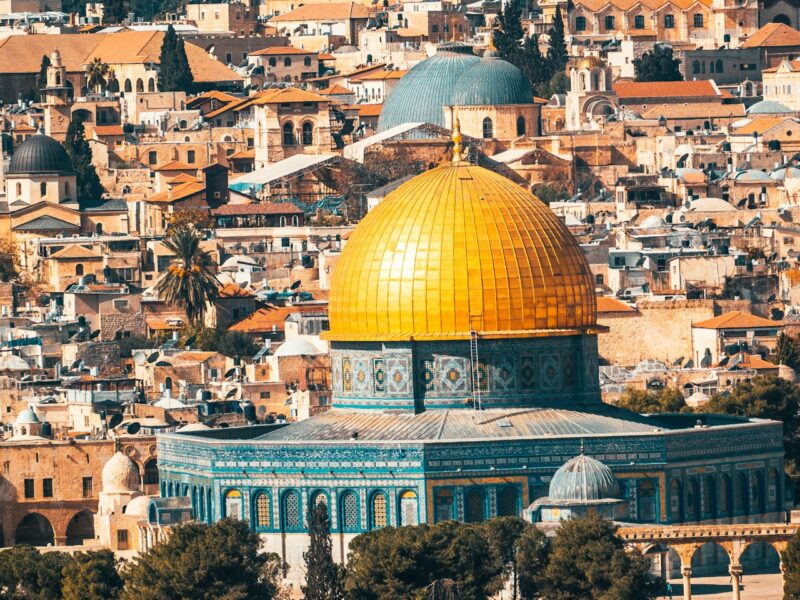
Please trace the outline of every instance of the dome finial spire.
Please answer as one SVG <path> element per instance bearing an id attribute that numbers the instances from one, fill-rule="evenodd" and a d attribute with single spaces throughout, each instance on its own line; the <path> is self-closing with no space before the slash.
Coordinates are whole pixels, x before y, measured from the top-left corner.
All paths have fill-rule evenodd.
<path id="1" fill-rule="evenodd" d="M 451 138 L 453 142 L 452 161 L 452 165 L 458 165 L 462 159 L 461 151 L 462 153 L 462 137 L 460 127 L 460 122 L 458 118 L 456 110 L 452 109 L 453 126 Z"/>

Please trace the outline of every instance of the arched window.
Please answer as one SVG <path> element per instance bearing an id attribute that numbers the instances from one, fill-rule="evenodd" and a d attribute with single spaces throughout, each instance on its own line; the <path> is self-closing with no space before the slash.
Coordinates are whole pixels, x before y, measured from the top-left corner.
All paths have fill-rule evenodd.
<path id="1" fill-rule="evenodd" d="M 749 511 L 749 487 L 747 481 L 747 477 L 744 473 L 740 473 L 735 476 L 734 499 L 734 510 L 735 514 L 747 514 Z"/>
<path id="2" fill-rule="evenodd" d="M 492 121 L 489 117 L 485 117 L 483 121 L 482 126 L 482 133 L 483 139 L 489 139 L 493 138 L 493 125 Z"/>
<path id="3" fill-rule="evenodd" d="M 311 66 L 312 62 L 310 57 L 308 56 L 307 55 L 304 59 L 304 66 L 309 67 Z"/>
<path id="4" fill-rule="evenodd" d="M 295 146 L 294 128 L 293 123 L 289 121 L 283 124 L 283 145 L 288 146 Z"/>
<path id="5" fill-rule="evenodd" d="M 751 505 L 752 507 L 751 514 L 762 514 L 765 512 L 764 507 L 764 478 L 762 472 L 756 472 L 755 474 L 751 479 L 751 497 L 752 501 Z"/>
<path id="6" fill-rule="evenodd" d="M 292 217 L 292 226 L 295 227 L 299 226 L 299 217 L 296 215 Z"/>
<path id="7" fill-rule="evenodd" d="M 271 504 L 269 495 L 265 492 L 261 492 L 256 495 L 253 503 L 255 508 L 255 525 L 259 528 L 267 528 L 271 527 Z"/>
<path id="8" fill-rule="evenodd" d="M 701 69 L 699 60 L 694 60 L 692 63 L 692 73 L 695 74 L 700 74 Z"/>
<path id="9" fill-rule="evenodd" d="M 144 465 L 144 484 L 158 484 L 159 480 L 159 473 L 157 464 L 157 460 L 158 459 L 154 458 L 147 461 Z"/>
<path id="10" fill-rule="evenodd" d="M 517 119 L 516 124 L 517 135 L 522 136 L 526 135 L 526 124 L 525 120 L 523 116 L 519 116 Z"/>
<path id="11" fill-rule="evenodd" d="M 377 492 L 372 496 L 371 507 L 371 523 L 370 529 L 378 529 L 386 527 L 388 523 L 387 514 L 387 504 L 386 497 L 382 492 Z"/>
<path id="12" fill-rule="evenodd" d="M 269 57 L 269 66 L 272 67 L 276 67 L 277 65 L 277 60 L 275 57 L 271 57 L 270 59 Z"/>
<path id="13" fill-rule="evenodd" d="M 670 516 L 672 522 L 683 522 L 683 512 L 682 508 L 683 504 L 682 495 L 682 488 L 681 483 L 677 480 L 673 479 L 670 484 Z"/>
<path id="14" fill-rule="evenodd" d="M 519 497 L 516 487 L 508 486 L 503 488 L 499 491 L 497 508 L 498 516 L 519 516 Z"/>
<path id="15" fill-rule="evenodd" d="M 719 74 L 723 73 L 724 69 L 724 65 L 722 60 L 718 59 L 716 62 L 716 72 Z"/>
<path id="16" fill-rule="evenodd" d="M 70 193 L 70 184 L 68 181 L 64 183 L 64 189 L 65 195 L 69 195 Z"/>
<path id="17" fill-rule="evenodd" d="M 478 488 L 473 488 L 467 491 L 465 503 L 466 512 L 465 517 L 466 522 L 480 522 L 484 520 L 485 516 L 485 495 L 482 489 Z"/>
<path id="18" fill-rule="evenodd" d="M 46 197 L 47 193 L 47 185 L 45 182 L 41 182 L 43 183 L 40 183 L 40 195 L 42 198 Z"/>
<path id="19" fill-rule="evenodd" d="M 357 497 L 353 491 L 348 491 L 341 494 L 340 505 L 340 521 L 342 531 L 349 532 L 353 532 L 359 530 L 359 510 Z"/>
<path id="20" fill-rule="evenodd" d="M 399 501 L 399 525 L 404 526 L 410 526 L 417 525 L 419 521 L 418 514 L 418 501 L 417 494 L 411 490 L 405 490 L 400 494 Z"/>
<path id="21" fill-rule="evenodd" d="M 289 67 L 292 65 L 292 61 L 290 57 L 285 57 L 284 60 L 284 65 L 285 67 Z"/>
<path id="22" fill-rule="evenodd" d="M 286 227 L 287 222 L 285 216 L 280 216 L 279 221 L 279 226 L 282 227 Z"/>
<path id="23" fill-rule="evenodd" d="M 656 507 L 655 488 L 651 480 L 639 480 L 637 492 L 638 518 L 639 522 L 656 522 Z"/>
<path id="24" fill-rule="evenodd" d="M 312 145 L 313 141 L 313 125 L 309 122 L 305 122 L 302 126 L 302 142 L 303 146 L 307 146 Z"/>
<path id="25" fill-rule="evenodd" d="M 723 475 L 720 477 L 719 488 L 719 516 L 729 516 L 731 508 L 730 495 L 731 490 L 730 479 L 728 475 Z"/>
<path id="26" fill-rule="evenodd" d="M 713 476 L 707 476 L 704 481 L 704 487 L 702 501 L 702 514 L 703 518 L 716 518 L 717 505 L 716 492 L 717 487 Z"/>
<path id="27" fill-rule="evenodd" d="M 143 79 L 137 79 L 136 84 L 136 91 L 139 92 L 144 92 L 144 84 L 142 80 Z"/>
<path id="28" fill-rule="evenodd" d="M 84 274 L 84 268 L 83 264 L 78 263 L 75 268 L 75 272 L 76 276 L 83 276 Z"/>
<path id="29" fill-rule="evenodd" d="M 699 519 L 698 502 L 700 494 L 699 492 L 697 480 L 692 479 L 688 485 L 686 499 L 686 516 L 688 520 L 693 521 Z"/>
<path id="30" fill-rule="evenodd" d="M 435 521 L 438 522 L 446 521 L 455 519 L 454 508 L 454 504 L 452 492 L 448 490 L 441 490 L 436 493 L 435 500 Z"/>
<path id="31" fill-rule="evenodd" d="M 302 520 L 300 506 L 300 499 L 298 493 L 294 491 L 289 491 L 284 496 L 283 500 L 282 519 L 282 523 L 285 530 L 299 530 L 302 526 Z"/>
<path id="32" fill-rule="evenodd" d="M 103 226 L 102 222 L 98 222 L 95 226 L 95 233 L 98 235 L 102 235 L 103 231 Z"/>
<path id="33" fill-rule="evenodd" d="M 124 92 L 132 92 L 132 86 L 130 78 L 125 80 L 124 88 Z"/>
<path id="34" fill-rule="evenodd" d="M 169 376 L 165 378 L 165 384 L 164 382 L 165 389 L 171 391 L 173 386 L 173 382 L 171 377 Z"/>
<path id="35" fill-rule="evenodd" d="M 20 197 L 22 194 L 22 184 L 21 182 L 17 182 L 16 185 L 16 193 L 17 197 Z"/>
<path id="36" fill-rule="evenodd" d="M 240 519 L 242 518 L 242 495 L 240 491 L 236 489 L 231 489 L 226 492 L 224 499 L 225 517 Z"/>
<path id="37" fill-rule="evenodd" d="M 148 83 L 148 92 L 155 92 L 155 82 L 154 78 L 149 78 Z"/>

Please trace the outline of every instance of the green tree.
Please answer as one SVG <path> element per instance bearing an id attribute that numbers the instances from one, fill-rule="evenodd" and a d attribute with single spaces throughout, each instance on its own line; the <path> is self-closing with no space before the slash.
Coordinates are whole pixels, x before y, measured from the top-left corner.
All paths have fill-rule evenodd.
<path id="1" fill-rule="evenodd" d="M 15 242 L 9 239 L 0 239 L 0 281 L 7 282 L 18 279 L 20 272 L 20 257 L 19 248 Z"/>
<path id="2" fill-rule="evenodd" d="M 785 549 L 781 554 L 781 561 L 784 572 L 784 600 L 800 600 L 800 532 L 791 538 Z"/>
<path id="3" fill-rule="evenodd" d="M 563 72 L 566 66 L 569 57 L 567 49 L 563 18 L 561 11 L 561 6 L 557 5 L 554 17 L 553 26 L 548 32 L 550 39 L 547 58 L 550 66 L 550 73 Z"/>
<path id="4" fill-rule="evenodd" d="M 680 71 L 681 61 L 673 57 L 673 51 L 671 47 L 664 45 L 656 45 L 652 51 L 645 52 L 640 58 L 634 59 L 635 76 L 636 80 L 642 82 L 665 81 L 679 81 L 683 80 L 683 76 Z"/>
<path id="5" fill-rule="evenodd" d="M 162 600 L 167 598 L 177 600 L 270 600 L 277 597 L 281 562 L 277 555 L 259 552 L 261 542 L 259 536 L 250 530 L 246 522 L 235 519 L 225 519 L 211 526 L 194 522 L 183 524 L 175 528 L 168 540 L 134 559 L 122 571 L 124 586 L 123 600 Z"/>
<path id="6" fill-rule="evenodd" d="M 687 412 L 687 407 L 683 394 L 675 388 L 667 387 L 655 392 L 628 387 L 614 404 L 619 407 L 641 414 L 654 413 L 672 413 Z"/>
<path id="7" fill-rule="evenodd" d="M 515 2 L 507 2 L 497 16 L 496 20 L 497 28 L 493 34 L 494 43 L 499 57 L 518 66 L 520 65 L 522 57 L 521 48 L 521 43 L 524 33 L 521 21 L 521 12 L 519 3 Z"/>
<path id="8" fill-rule="evenodd" d="M 254 356 L 259 350 L 252 337 L 242 332 L 221 330 L 188 324 L 181 332 L 179 338 L 180 344 L 185 347 L 187 340 L 194 338 L 191 345 L 193 349 L 205 351 L 215 351 L 230 357 L 238 356 L 243 357 Z"/>
<path id="9" fill-rule="evenodd" d="M 82 121 L 79 117 L 73 117 L 68 128 L 63 145 L 70 159 L 72 167 L 77 176 L 77 200 L 81 209 L 97 206 L 102 202 L 102 195 L 105 191 L 101 184 L 95 168 L 92 162 L 92 150 L 85 138 L 85 130 Z"/>
<path id="10" fill-rule="evenodd" d="M 73 559 L 67 554 L 59 552 L 49 552 L 41 553 L 35 548 L 28 546 L 18 546 L 0 551 L 0 600 L 52 600 L 62 598 L 62 570 Z"/>
<path id="11" fill-rule="evenodd" d="M 122 589 L 122 580 L 117 570 L 116 560 L 113 553 L 108 550 L 97 551 L 77 554 L 62 568 L 62 600 L 115 600 L 120 597 Z"/>
<path id="12" fill-rule="evenodd" d="M 616 535 L 616 525 L 595 515 L 585 518 L 575 518 L 562 522 L 550 545 L 549 557 L 546 568 L 540 572 L 539 583 L 541 595 L 549 600 L 572 600 L 576 599 L 609 600 L 644 600 L 655 598 L 662 585 L 659 580 L 650 577 L 648 560 L 635 550 L 627 550 L 624 541 Z"/>
<path id="13" fill-rule="evenodd" d="M 49 56 L 45 54 L 43 55 L 41 60 L 40 69 L 36 79 L 36 85 L 38 91 L 47 86 L 47 69 L 50 67 L 51 63 Z"/>
<path id="14" fill-rule="evenodd" d="M 704 409 L 707 412 L 777 420 L 783 423 L 785 461 L 787 470 L 791 473 L 797 473 L 800 457 L 800 386 L 775 376 L 758 376 L 747 382 L 741 382 L 729 393 L 717 394 L 712 397 Z"/>
<path id="15" fill-rule="evenodd" d="M 95 57 L 86 67 L 87 86 L 99 93 L 107 84 L 110 78 L 112 72 L 108 64 L 103 62 L 101 58 Z"/>
<path id="16" fill-rule="evenodd" d="M 156 288 L 161 298 L 171 305 L 183 307 L 191 324 L 198 326 L 202 321 L 208 303 L 215 304 L 220 284 L 211 270 L 213 260 L 209 253 L 200 248 L 201 235 L 189 228 L 174 230 L 171 235 L 163 240 L 163 245 L 175 255 L 175 259 L 157 283 Z"/>
<path id="17" fill-rule="evenodd" d="M 125 0 L 105 0 L 103 14 L 103 21 L 110 24 L 120 24 L 128 18 L 129 10 L 129 3 Z"/>
<path id="18" fill-rule="evenodd" d="M 546 568 L 548 557 L 548 541 L 544 533 L 535 527 L 530 526 L 525 528 L 517 541 L 516 563 L 519 592 L 521 600 L 537 600 L 540 596 L 539 576 Z"/>
<path id="19" fill-rule="evenodd" d="M 163 39 L 160 56 L 159 87 L 161 91 L 166 92 L 182 91 L 188 93 L 192 92 L 193 84 L 193 76 L 189 64 L 183 40 L 178 37 L 172 25 L 169 25 Z"/>
<path id="20" fill-rule="evenodd" d="M 538 35 L 534 34 L 526 38 L 522 47 L 522 60 L 518 66 L 527 78 L 534 89 L 543 82 L 548 81 L 550 77 L 549 62 L 545 60 L 540 51 Z"/>
<path id="21" fill-rule="evenodd" d="M 569 79 L 566 73 L 562 69 L 552 74 L 549 80 L 546 80 L 538 84 L 534 88 L 535 94 L 542 98 L 548 99 L 557 94 L 565 94 L 569 89 Z"/>
<path id="22" fill-rule="evenodd" d="M 778 336 L 776 348 L 774 355 L 774 363 L 781 365 L 787 365 L 793 369 L 797 368 L 799 355 L 797 341 L 782 332 Z"/>
<path id="23" fill-rule="evenodd" d="M 332 546 L 327 505 L 323 503 L 317 503 L 313 509 L 309 509 L 308 514 L 310 544 L 308 551 L 303 554 L 306 568 L 306 585 L 301 588 L 306 600 L 341 600 L 345 597 L 342 582 L 343 573 L 341 567 L 334 562 L 332 556 Z"/>
<path id="24" fill-rule="evenodd" d="M 517 517 L 499 517 L 486 521 L 483 527 L 483 534 L 489 545 L 492 557 L 500 563 L 496 569 L 499 579 L 495 582 L 498 588 L 502 588 L 506 580 L 511 578 L 513 590 L 518 589 L 517 560 L 519 541 L 528 528 L 533 528 L 523 520 Z"/>

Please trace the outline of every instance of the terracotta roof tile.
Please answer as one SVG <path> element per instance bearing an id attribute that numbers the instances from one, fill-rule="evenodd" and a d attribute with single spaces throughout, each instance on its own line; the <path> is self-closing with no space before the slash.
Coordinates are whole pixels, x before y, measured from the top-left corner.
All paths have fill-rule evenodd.
<path id="1" fill-rule="evenodd" d="M 760 118 L 756 118 L 744 125 L 735 129 L 731 133 L 734 135 L 752 135 L 757 132 L 760 135 L 787 121 L 794 121 L 786 117 L 764 117 Z"/>
<path id="2" fill-rule="evenodd" d="M 739 311 L 733 311 L 707 320 L 692 324 L 692 327 L 698 328 L 719 330 L 724 329 L 772 328 L 779 328 L 783 326 L 783 322 L 773 321 L 747 313 Z"/>
<path id="3" fill-rule="evenodd" d="M 699 81 L 644 82 L 618 82 L 613 85 L 614 91 L 620 99 L 633 98 L 655 98 L 678 97 L 719 97 L 720 93 L 710 81 L 703 80 Z"/>
<path id="4" fill-rule="evenodd" d="M 251 148 L 252 149 L 242 150 L 238 151 L 226 157 L 230 160 L 254 160 L 255 156 L 255 150 Z"/>
<path id="5" fill-rule="evenodd" d="M 357 78 L 351 78 L 351 81 L 375 81 L 395 79 L 400 79 L 408 72 L 405 70 L 392 70 L 390 71 L 377 71 L 363 75 Z"/>
<path id="6" fill-rule="evenodd" d="M 145 198 L 145 201 L 151 203 L 165 203 L 167 204 L 183 200 L 200 193 L 205 190 L 205 184 L 196 181 L 181 184 L 175 187 L 170 191 L 161 192 Z"/>
<path id="7" fill-rule="evenodd" d="M 94 251 L 78 245 L 70 245 L 52 254 L 49 258 L 54 259 L 102 259 L 102 255 Z"/>
<path id="8" fill-rule="evenodd" d="M 124 133 L 122 125 L 94 125 L 93 128 L 96 135 L 101 136 L 119 136 L 124 135 Z"/>
<path id="9" fill-rule="evenodd" d="M 358 113 L 360 117 L 379 117 L 381 113 L 383 106 L 382 104 L 365 104 L 363 105 L 355 105 L 358 109 Z"/>
<path id="10" fill-rule="evenodd" d="M 251 52 L 248 54 L 251 56 L 280 55 L 308 55 L 317 54 L 317 52 L 308 50 L 301 49 L 290 46 L 285 46 L 281 47 L 270 47 Z"/>
<path id="11" fill-rule="evenodd" d="M 279 331 L 284 331 L 284 323 L 287 317 L 293 314 L 312 313 L 320 312 L 326 310 L 326 306 L 317 304 L 312 306 L 297 305 L 281 307 L 270 306 L 265 308 L 260 308 L 250 315 L 228 328 L 231 331 L 236 331 L 244 333 L 256 333 L 269 332 L 273 330 L 273 326 Z"/>
<path id="12" fill-rule="evenodd" d="M 353 91 L 341 85 L 337 84 L 334 84 L 318 92 L 321 95 L 350 95 L 354 93 Z"/>
<path id="13" fill-rule="evenodd" d="M 238 285 L 234 283 L 227 283 L 218 289 L 218 297 L 223 298 L 247 298 L 254 297 L 252 293 L 242 288 Z"/>
<path id="14" fill-rule="evenodd" d="M 186 163 L 181 161 L 173 160 L 153 168 L 154 171 L 196 171 L 197 167 Z"/>
<path id="15" fill-rule="evenodd" d="M 645 119 L 657 119 L 662 116 L 668 119 L 740 117 L 745 116 L 745 107 L 742 103 L 728 104 L 723 104 L 716 102 L 697 102 L 686 105 L 682 104 L 669 104 L 649 105 L 647 109 L 641 112 L 641 116 Z"/>
<path id="16" fill-rule="evenodd" d="M 260 105 L 276 103 L 307 102 L 328 102 L 328 99 L 320 95 L 293 87 L 266 90 L 256 95 L 250 99 L 249 105 Z"/>
<path id="17" fill-rule="evenodd" d="M 331 2 L 333 3 L 303 5 L 296 9 L 274 17 L 268 23 L 275 23 L 301 21 L 309 21 L 313 22 L 320 21 L 340 20 L 353 19 L 367 19 L 369 15 L 369 10 L 363 5 L 353 2 Z"/>
<path id="18" fill-rule="evenodd" d="M 598 314 L 603 313 L 633 313 L 637 312 L 635 308 L 615 298 L 604 296 L 599 296 L 597 299 L 597 310 Z"/>
<path id="19" fill-rule="evenodd" d="M 291 203 L 285 202 L 265 202 L 256 204 L 226 204 L 212 210 L 212 215 L 217 216 L 242 216 L 258 214 L 303 214 L 303 210 Z"/>
<path id="20" fill-rule="evenodd" d="M 800 47 L 800 31 L 781 23 L 769 23 L 748 37 L 740 47 L 745 48 L 776 47 L 791 46 L 796 46 Z"/>

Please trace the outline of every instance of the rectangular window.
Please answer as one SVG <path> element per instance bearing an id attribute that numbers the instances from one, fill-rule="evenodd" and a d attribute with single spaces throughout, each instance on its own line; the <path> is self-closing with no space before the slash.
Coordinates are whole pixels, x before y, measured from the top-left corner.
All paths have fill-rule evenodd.
<path id="1" fill-rule="evenodd" d="M 615 29 L 615 17 L 610 15 L 605 17 L 604 21 L 604 25 L 606 30 L 611 30 Z"/>
<path id="2" fill-rule="evenodd" d="M 615 256 L 614 259 L 614 266 L 616 267 L 625 266 L 626 262 L 625 257 L 623 256 Z"/>
<path id="3" fill-rule="evenodd" d="M 117 531 L 117 539 L 118 543 L 123 544 L 127 544 L 128 540 L 128 531 L 126 530 L 122 530 L 122 529 Z"/>
<path id="4" fill-rule="evenodd" d="M 670 29 L 674 28 L 675 24 L 674 19 L 674 15 L 670 14 L 666 14 L 664 18 L 664 26 L 666 29 Z"/>
<path id="5" fill-rule="evenodd" d="M 190 165 L 195 163 L 195 152 L 194 150 L 191 150 L 187 151 L 187 161 Z"/>
<path id="6" fill-rule="evenodd" d="M 34 479 L 24 479 L 24 497 L 27 499 L 34 498 Z"/>
<path id="7" fill-rule="evenodd" d="M 587 22 L 585 17 L 581 16 L 577 16 L 575 21 L 575 25 L 576 31 L 585 31 L 587 26 Z"/>
<path id="8" fill-rule="evenodd" d="M 693 15 L 693 24 L 695 28 L 703 28 L 704 26 L 704 18 L 703 14 L 697 14 Z"/>
<path id="9" fill-rule="evenodd" d="M 226 64 L 231 64 L 232 62 L 232 55 L 229 51 L 227 54 L 226 52 Z"/>
<path id="10" fill-rule="evenodd" d="M 439 30 L 438 25 L 439 24 L 433 24 L 431 28 L 431 32 L 434 33 L 438 33 Z"/>
<path id="11" fill-rule="evenodd" d="M 129 310 L 129 303 L 127 299 L 114 299 L 113 302 L 114 309 L 120 311 Z"/>
<path id="12" fill-rule="evenodd" d="M 645 27 L 645 19 L 643 15 L 636 15 L 634 18 L 634 28 L 637 29 L 644 29 Z"/>
<path id="13" fill-rule="evenodd" d="M 260 392 L 260 398 L 263 399 L 269 399 L 270 397 L 270 392 L 268 391 L 264 391 Z"/>
<path id="14" fill-rule="evenodd" d="M 155 151 L 150 151 L 148 154 L 148 164 L 153 165 L 157 164 L 157 152 Z"/>
<path id="15" fill-rule="evenodd" d="M 84 498 L 91 498 L 93 495 L 93 482 L 92 477 L 82 477 L 82 494 Z"/>
<path id="16" fill-rule="evenodd" d="M 43 497 L 48 498 L 53 497 L 53 482 L 52 478 L 44 478 L 42 482 Z"/>

